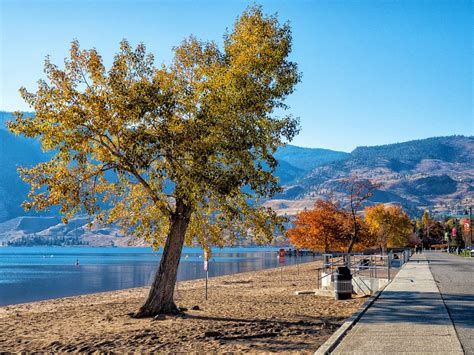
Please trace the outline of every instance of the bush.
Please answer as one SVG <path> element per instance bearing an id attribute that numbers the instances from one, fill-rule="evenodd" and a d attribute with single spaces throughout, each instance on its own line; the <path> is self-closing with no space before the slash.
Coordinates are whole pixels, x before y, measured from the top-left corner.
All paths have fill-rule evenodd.
<path id="1" fill-rule="evenodd" d="M 461 256 L 466 257 L 471 257 L 471 251 L 469 250 L 463 250 L 460 254 Z"/>

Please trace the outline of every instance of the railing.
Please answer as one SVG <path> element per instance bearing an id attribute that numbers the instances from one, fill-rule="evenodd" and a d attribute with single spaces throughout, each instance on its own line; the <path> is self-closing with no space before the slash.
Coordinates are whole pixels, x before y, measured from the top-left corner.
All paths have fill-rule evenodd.
<path id="1" fill-rule="evenodd" d="M 323 283 L 329 283 L 333 281 L 334 275 L 337 271 L 337 267 L 342 266 L 346 266 L 351 270 L 351 274 L 354 276 L 358 275 L 373 278 L 382 278 L 387 279 L 390 283 L 392 276 L 392 266 L 400 267 L 404 265 L 409 259 L 412 253 L 410 249 L 406 249 L 398 252 L 389 252 L 388 254 L 380 255 L 346 254 L 323 254 L 323 267 L 317 269 L 318 276 L 317 279 L 317 289 L 323 289 Z"/>

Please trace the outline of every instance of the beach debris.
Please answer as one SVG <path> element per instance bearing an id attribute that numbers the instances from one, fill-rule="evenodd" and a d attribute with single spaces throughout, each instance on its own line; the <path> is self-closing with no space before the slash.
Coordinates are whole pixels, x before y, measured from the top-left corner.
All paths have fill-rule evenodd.
<path id="1" fill-rule="evenodd" d="M 191 309 L 192 310 L 201 310 L 199 306 L 198 305 L 194 305 Z"/>
<path id="2" fill-rule="evenodd" d="M 212 337 L 216 338 L 221 337 L 224 335 L 220 332 L 216 331 L 207 331 L 204 333 L 204 337 Z"/>
<path id="3" fill-rule="evenodd" d="M 303 290 L 301 291 L 295 291 L 295 294 L 298 295 L 313 294 L 317 293 L 313 290 Z"/>

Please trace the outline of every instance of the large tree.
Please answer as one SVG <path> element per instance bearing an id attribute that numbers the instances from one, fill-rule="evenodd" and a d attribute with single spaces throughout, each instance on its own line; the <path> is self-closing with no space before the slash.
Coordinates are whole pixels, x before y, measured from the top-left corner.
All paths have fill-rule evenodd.
<path id="1" fill-rule="evenodd" d="M 297 214 L 293 222 L 294 227 L 288 230 L 289 237 L 292 244 L 299 248 L 303 248 L 322 252 L 339 251 L 343 245 L 340 237 L 343 233 L 343 229 L 340 222 L 343 217 L 341 211 L 335 203 L 319 199 L 312 209 L 302 211 Z"/>
<path id="2" fill-rule="evenodd" d="M 298 122 L 286 113 L 285 100 L 301 77 L 296 64 L 288 59 L 291 49 L 292 39 L 289 25 L 279 23 L 276 17 L 263 15 L 261 7 L 253 6 L 246 10 L 236 21 L 232 30 L 225 34 L 223 46 L 189 37 L 174 49 L 172 65 L 155 67 L 153 58 L 141 43 L 134 49 L 124 39 L 109 71 L 105 69 L 101 56 L 95 49 L 81 50 L 76 40 L 72 44 L 69 57 L 61 68 L 46 59 L 45 66 L 46 80 L 41 80 L 35 94 L 21 88 L 21 95 L 36 112 L 33 118 L 16 113 L 16 120 L 9 123 L 9 129 L 17 134 L 40 139 L 43 149 L 56 152 L 51 160 L 31 168 L 22 168 L 20 174 L 32 186 L 25 208 L 41 210 L 58 204 L 65 221 L 78 213 L 86 212 L 100 222 L 120 224 L 126 232 L 144 238 L 155 246 L 164 246 L 161 262 L 144 305 L 136 313 L 137 317 L 177 312 L 173 294 L 182 247 L 185 242 L 197 241 L 206 248 L 249 233 L 259 241 L 268 241 L 281 222 L 274 212 L 249 202 L 249 189 L 256 200 L 279 190 L 277 179 L 273 174 L 277 162 L 273 156 L 277 148 L 293 138 L 298 130 Z"/>
<path id="3" fill-rule="evenodd" d="M 352 244 L 352 249 L 359 250 L 372 246 L 374 241 L 360 216 L 356 216 L 358 235 L 357 241 L 353 243 L 352 235 L 354 222 L 350 213 L 343 209 L 336 203 L 320 199 L 316 201 L 314 208 L 302 211 L 298 213 L 293 222 L 294 226 L 288 232 L 291 242 L 297 247 L 326 252 L 346 252 L 349 244 Z"/>
<path id="4" fill-rule="evenodd" d="M 422 238 L 423 245 L 428 248 L 433 244 L 442 244 L 445 240 L 444 236 L 445 230 L 445 226 L 440 222 L 436 220 L 431 218 L 428 211 L 424 211 L 421 219 L 420 230 L 419 230 L 421 234 Z"/>

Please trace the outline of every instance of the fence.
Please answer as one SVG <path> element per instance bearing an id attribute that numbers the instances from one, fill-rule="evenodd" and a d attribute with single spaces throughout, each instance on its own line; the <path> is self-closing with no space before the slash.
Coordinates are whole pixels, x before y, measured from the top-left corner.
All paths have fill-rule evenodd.
<path id="1" fill-rule="evenodd" d="M 399 268 L 408 261 L 411 255 L 411 250 L 407 249 L 396 252 L 389 252 L 388 254 L 380 255 L 346 254 L 323 254 L 323 267 L 317 269 L 318 276 L 317 279 L 317 289 L 329 288 L 334 279 L 334 275 L 337 271 L 337 267 L 344 266 L 349 268 L 353 276 L 362 276 L 377 279 L 386 279 L 390 282 L 393 275 L 393 268 Z"/>

